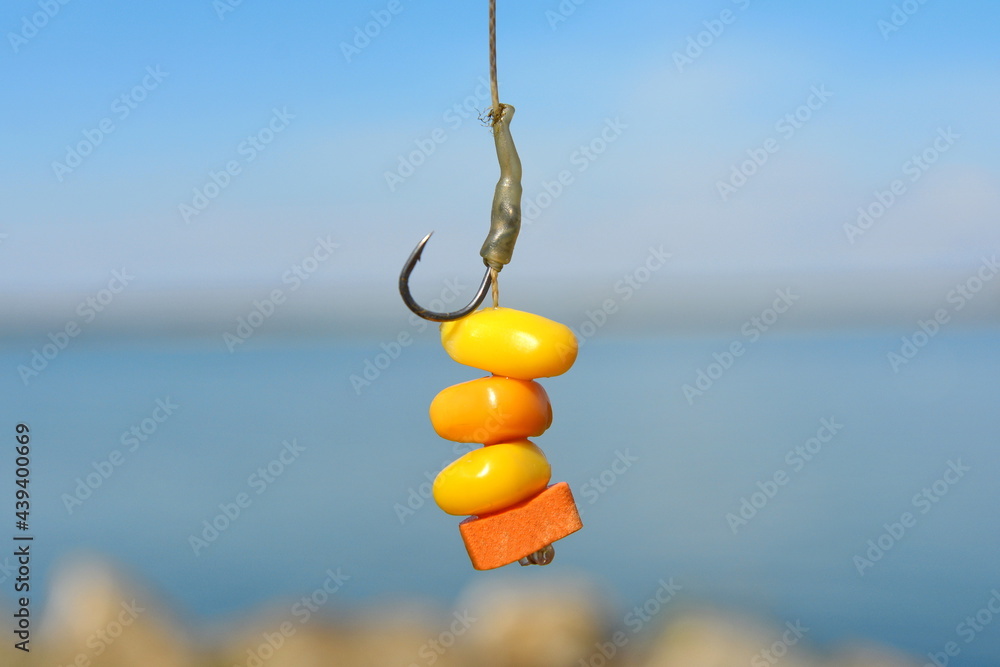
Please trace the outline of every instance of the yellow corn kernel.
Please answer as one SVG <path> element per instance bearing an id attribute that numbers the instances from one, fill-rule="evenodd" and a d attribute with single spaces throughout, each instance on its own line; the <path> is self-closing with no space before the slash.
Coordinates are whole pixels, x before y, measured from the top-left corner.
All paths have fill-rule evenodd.
<path id="1" fill-rule="evenodd" d="M 491 376 L 454 385 L 443 390 L 433 399 L 429 411 L 431 423 L 439 436 L 452 441 L 492 444 L 541 435 L 552 423 L 552 410 L 545 389 L 535 381 Z"/>
<path id="2" fill-rule="evenodd" d="M 441 323 L 442 345 L 454 361 L 501 376 L 526 380 L 560 375 L 571 367 L 577 356 L 578 344 L 573 332 L 566 326 L 535 314 L 502 307 L 482 309 L 458 320 Z"/>
<path id="3" fill-rule="evenodd" d="M 485 446 L 467 453 L 442 470 L 434 481 L 433 494 L 436 502 L 444 512 L 454 515 L 481 515 L 496 512 L 530 498 L 545 489 L 551 476 L 550 466 L 541 450 L 529 440 L 523 439 L 510 442 Z"/>

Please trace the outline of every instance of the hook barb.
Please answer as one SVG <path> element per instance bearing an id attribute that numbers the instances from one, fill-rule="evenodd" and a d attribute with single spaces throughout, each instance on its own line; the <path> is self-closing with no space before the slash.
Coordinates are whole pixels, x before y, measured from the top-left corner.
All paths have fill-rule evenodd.
<path id="1" fill-rule="evenodd" d="M 461 309 L 451 312 L 441 313 L 428 310 L 417 304 L 410 292 L 409 285 L 409 278 L 416 265 L 420 260 L 423 249 L 433 233 L 433 231 L 424 237 L 416 246 L 405 263 L 399 278 L 399 288 L 403 301 L 410 310 L 421 318 L 432 321 L 441 322 L 457 320 L 475 311 L 484 301 L 492 282 L 490 269 L 487 267 L 484 277 L 472 301 Z"/>

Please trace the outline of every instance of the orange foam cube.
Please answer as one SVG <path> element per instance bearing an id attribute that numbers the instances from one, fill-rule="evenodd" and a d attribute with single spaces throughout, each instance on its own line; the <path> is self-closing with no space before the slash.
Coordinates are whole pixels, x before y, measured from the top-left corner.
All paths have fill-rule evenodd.
<path id="1" fill-rule="evenodd" d="M 478 570 L 494 569 L 517 561 L 582 528 L 582 523 L 568 484 L 561 482 L 548 487 L 534 497 L 498 512 L 478 517 L 471 517 L 461 522 L 459 526 L 461 535 L 473 565 Z"/>

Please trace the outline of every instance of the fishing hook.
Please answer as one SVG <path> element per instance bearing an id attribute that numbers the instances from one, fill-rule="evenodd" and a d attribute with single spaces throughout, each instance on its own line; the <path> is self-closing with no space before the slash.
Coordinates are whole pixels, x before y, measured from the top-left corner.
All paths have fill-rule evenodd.
<path id="1" fill-rule="evenodd" d="M 437 322 L 443 322 L 459 319 L 475 311 L 483 302 L 491 285 L 491 272 L 488 267 L 486 272 L 473 300 L 466 306 L 456 311 L 444 313 L 430 311 L 417 304 L 410 292 L 408 283 L 409 277 L 414 268 L 419 261 L 424 248 L 433 232 L 426 235 L 417 245 L 407 260 L 399 277 L 399 289 L 405 305 L 414 313 L 424 319 Z"/>
<path id="2" fill-rule="evenodd" d="M 473 300 L 466 306 L 453 312 L 441 313 L 427 310 L 416 303 L 409 290 L 409 277 L 420 258 L 423 249 L 432 234 L 423 237 L 405 263 L 399 278 L 399 289 L 405 305 L 420 318 L 440 322 L 455 320 L 465 316 L 476 310 L 483 302 L 492 283 L 494 272 L 499 272 L 511 259 L 521 222 L 522 168 L 509 128 L 515 110 L 513 106 L 503 104 L 501 117 L 495 120 L 493 131 L 501 175 L 496 186 L 492 205 L 490 230 L 480 252 L 487 267 L 486 273 Z"/>

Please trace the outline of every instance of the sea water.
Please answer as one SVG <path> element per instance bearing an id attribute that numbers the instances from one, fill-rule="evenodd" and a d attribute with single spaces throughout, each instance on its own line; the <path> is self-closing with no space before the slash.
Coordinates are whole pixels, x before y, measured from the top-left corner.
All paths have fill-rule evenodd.
<path id="1" fill-rule="evenodd" d="M 256 339 L 230 353 L 219 341 L 114 339 L 75 342 L 25 382 L 16 369 L 30 360 L 31 341 L 9 341 L 0 355 L 2 423 L 11 444 L 16 423 L 29 423 L 32 437 L 32 519 L 35 589 L 44 594 L 55 565 L 89 552 L 108 558 L 151 587 L 185 617 L 216 619 L 242 615 L 277 599 L 294 599 L 317 588 L 332 571 L 346 577 L 328 610 L 416 596 L 449 605 L 470 581 L 492 578 L 544 578 L 572 572 L 595 578 L 619 611 L 616 624 L 670 578 L 681 588 L 674 604 L 705 603 L 808 626 L 808 640 L 820 646 L 861 638 L 889 643 L 921 657 L 956 641 L 965 665 L 994 664 L 1000 657 L 1000 623 L 980 613 L 1000 586 L 998 506 L 1000 336 L 994 329 L 941 332 L 902 364 L 891 361 L 903 344 L 898 336 L 861 332 L 762 337 L 736 355 L 728 338 L 622 338 L 585 340 L 576 366 L 566 376 L 541 380 L 553 403 L 554 424 L 537 442 L 549 456 L 554 479 L 570 482 L 583 515 L 584 530 L 557 543 L 553 566 L 480 573 L 471 569 L 457 533 L 458 518 L 444 515 L 427 498 L 430 479 L 468 447 L 438 439 L 425 413 L 437 390 L 482 374 L 454 363 L 428 339 L 397 347 L 337 339 Z M 11 446 L 0 459 L 0 488 L 13 510 L 13 462 Z"/>

